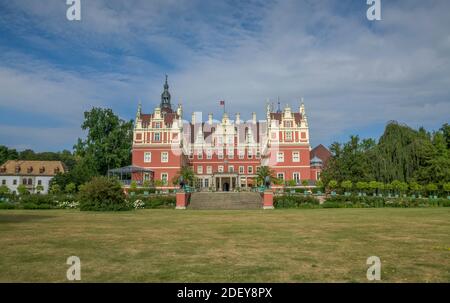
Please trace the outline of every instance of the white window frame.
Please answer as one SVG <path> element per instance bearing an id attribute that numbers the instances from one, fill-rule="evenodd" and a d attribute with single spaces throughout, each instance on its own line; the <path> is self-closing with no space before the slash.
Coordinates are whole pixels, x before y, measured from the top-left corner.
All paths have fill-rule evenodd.
<path id="1" fill-rule="evenodd" d="M 247 158 L 249 159 L 253 159 L 253 151 L 250 149 L 248 149 L 247 152 Z"/>
<path id="2" fill-rule="evenodd" d="M 285 134 L 285 140 L 291 141 L 293 140 L 293 136 L 292 131 L 286 131 Z"/>
<path id="3" fill-rule="evenodd" d="M 197 166 L 197 174 L 203 174 L 203 167 L 204 166 L 201 165 Z"/>
<path id="4" fill-rule="evenodd" d="M 234 165 L 229 165 L 228 168 L 228 172 L 230 173 L 234 173 Z"/>
<path id="5" fill-rule="evenodd" d="M 212 174 L 212 166 L 207 166 L 206 170 L 207 174 Z"/>
<path id="6" fill-rule="evenodd" d="M 200 161 L 201 160 L 203 159 L 203 153 L 200 149 L 200 151 L 197 151 L 197 157 Z"/>
<path id="7" fill-rule="evenodd" d="M 245 157 L 245 151 L 241 150 L 239 150 L 238 155 L 240 160 L 244 159 Z"/>
<path id="8" fill-rule="evenodd" d="M 168 179 L 168 173 L 164 172 L 162 173 L 161 174 L 161 181 L 163 185 L 168 185 L 169 180 Z M 164 182 L 164 178 L 166 181 L 167 182 Z M 165 179 L 164 177 L 165 175 Z"/>
<path id="9" fill-rule="evenodd" d="M 295 162 L 300 162 L 300 152 L 298 151 L 293 151 L 292 154 L 292 161 Z M 296 160 L 295 154 L 297 154 L 297 158 Z"/>
<path id="10" fill-rule="evenodd" d="M 277 152 L 277 159 L 276 159 L 278 163 L 280 163 L 284 162 L 284 152 Z"/>
<path id="11" fill-rule="evenodd" d="M 160 142 L 161 140 L 161 133 L 157 132 L 155 133 L 154 134 L 154 141 L 156 142 Z"/>
<path id="12" fill-rule="evenodd" d="M 150 152 L 144 152 L 144 163 L 150 163 L 152 159 L 152 153 Z"/>
<path id="13" fill-rule="evenodd" d="M 212 152 L 209 148 L 206 152 L 206 159 L 211 160 L 212 158 Z"/>
<path id="14" fill-rule="evenodd" d="M 284 181 L 285 179 L 285 174 L 282 172 L 278 173 L 277 174 L 277 178 Z M 281 179 L 280 177 L 281 175 Z"/>
<path id="15" fill-rule="evenodd" d="M 219 165 L 218 167 L 218 171 L 219 173 L 223 173 L 224 171 L 224 166 L 223 165 Z"/>
<path id="16" fill-rule="evenodd" d="M 240 174 L 244 174 L 245 172 L 245 167 L 243 166 L 239 166 L 239 172 Z"/>
<path id="17" fill-rule="evenodd" d="M 249 165 L 247 168 L 247 173 L 249 174 L 253 174 L 253 166 Z"/>
<path id="18" fill-rule="evenodd" d="M 169 153 L 167 152 L 162 152 L 161 155 L 161 163 L 168 163 L 169 161 Z"/>
<path id="19" fill-rule="evenodd" d="M 218 152 L 218 159 L 224 159 L 224 155 L 223 150 L 221 151 L 220 149 Z"/>
<path id="20" fill-rule="evenodd" d="M 295 182 L 296 181 L 297 184 L 300 184 L 301 182 L 301 177 L 300 172 L 293 172 L 292 178 Z M 295 178 L 296 175 L 298 175 L 298 179 Z"/>

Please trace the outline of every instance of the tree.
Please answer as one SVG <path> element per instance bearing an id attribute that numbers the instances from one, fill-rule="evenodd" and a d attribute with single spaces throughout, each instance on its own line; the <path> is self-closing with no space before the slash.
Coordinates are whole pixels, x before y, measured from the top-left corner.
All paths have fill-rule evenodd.
<path id="1" fill-rule="evenodd" d="M 341 182 L 341 187 L 346 191 L 344 192 L 349 192 L 353 188 L 353 184 L 352 181 L 348 180 Z"/>
<path id="2" fill-rule="evenodd" d="M 27 189 L 25 185 L 22 184 L 18 186 L 17 189 L 18 194 L 21 196 L 30 194 L 29 190 Z"/>
<path id="3" fill-rule="evenodd" d="M 422 186 L 420 184 L 415 181 L 411 181 L 409 185 L 409 187 L 412 193 L 415 194 L 420 194 L 421 190 L 422 190 Z"/>
<path id="4" fill-rule="evenodd" d="M 72 182 L 68 184 L 65 187 L 65 192 L 69 194 L 72 194 L 76 192 L 76 184 Z"/>
<path id="5" fill-rule="evenodd" d="M 37 185 L 36 188 L 37 193 L 40 194 L 44 189 L 45 188 L 41 185 Z"/>
<path id="6" fill-rule="evenodd" d="M 60 194 L 61 192 L 61 187 L 57 184 L 52 184 L 50 188 L 50 193 L 53 194 Z"/>
<path id="7" fill-rule="evenodd" d="M 179 172 L 178 172 L 176 177 L 175 178 L 177 181 L 176 185 L 177 184 L 179 184 L 179 177 L 182 176 L 185 183 L 191 186 L 195 185 L 194 184 L 195 174 L 191 166 L 183 166 Z"/>
<path id="8" fill-rule="evenodd" d="M 258 184 L 264 184 L 265 180 L 266 177 L 268 176 L 272 182 L 275 178 L 275 172 L 268 166 L 261 166 L 258 172 L 257 173 L 257 180 Z"/>
<path id="9" fill-rule="evenodd" d="M 322 189 L 324 186 L 323 181 L 321 180 L 317 180 L 316 185 L 316 186 L 318 189 Z"/>
<path id="10" fill-rule="evenodd" d="M 443 185 L 443 190 L 448 194 L 446 195 L 450 195 L 450 182 L 445 183 Z"/>
<path id="11" fill-rule="evenodd" d="M 370 181 L 368 185 L 368 186 L 372 193 L 375 193 L 377 190 L 378 186 L 378 182 L 376 181 Z"/>
<path id="12" fill-rule="evenodd" d="M 369 188 L 368 183 L 363 181 L 359 181 L 356 183 L 356 187 L 359 191 L 360 192 L 365 192 L 365 190 Z"/>
<path id="13" fill-rule="evenodd" d="M 304 187 L 308 186 L 309 183 L 308 180 L 304 179 L 305 180 L 301 180 L 303 181 L 301 182 L 303 186 L 306 186 Z M 295 180 L 291 180 L 294 181 L 295 183 Z"/>
<path id="14" fill-rule="evenodd" d="M 426 185 L 426 189 L 430 195 L 434 194 L 438 189 L 437 185 L 433 183 L 430 183 Z"/>
<path id="15" fill-rule="evenodd" d="M 1 145 L 0 146 L 0 166 L 8 160 L 14 160 L 18 159 L 18 154 L 17 150 L 13 149 L 9 149 L 8 147 Z"/>
<path id="16" fill-rule="evenodd" d="M 80 204 L 80 210 L 85 211 L 116 211 L 129 210 L 133 207 L 125 201 L 125 195 L 120 182 L 117 179 L 100 176 L 101 177 L 95 177 L 89 182 L 83 185 L 79 190 L 78 197 Z"/>
<path id="17" fill-rule="evenodd" d="M 85 141 L 79 138 L 77 143 L 74 147 L 76 155 L 88 159 L 95 172 L 99 174 L 105 175 L 110 168 L 129 165 L 131 161 L 131 150 L 133 131 L 133 121 L 124 121 L 114 114 L 111 109 L 94 108 L 84 113 L 85 120 L 82 125 L 82 129 L 88 131 Z"/>
<path id="18" fill-rule="evenodd" d="M 0 197 L 6 196 L 6 195 L 10 194 L 10 192 L 9 188 L 5 185 L 1 185 L 0 188 Z"/>
<path id="19" fill-rule="evenodd" d="M 336 180 L 331 180 L 328 184 L 328 188 L 329 186 L 330 190 L 334 191 L 338 186 L 338 182 Z"/>

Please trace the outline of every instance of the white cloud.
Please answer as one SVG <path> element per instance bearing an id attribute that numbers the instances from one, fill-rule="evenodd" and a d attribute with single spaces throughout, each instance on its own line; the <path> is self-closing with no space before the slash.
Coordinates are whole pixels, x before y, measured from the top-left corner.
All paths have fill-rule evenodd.
<path id="1" fill-rule="evenodd" d="M 245 120 L 253 110 L 263 119 L 266 99 L 276 102 L 276 97 L 296 108 L 300 97 L 305 97 L 313 144 L 329 143 L 343 134 L 357 134 L 359 130 L 379 126 L 392 119 L 418 126 L 437 127 L 448 120 L 450 109 L 450 36 L 449 1 L 409 1 L 383 2 L 383 20 L 370 24 L 365 18 L 365 7 L 352 5 L 351 1 L 338 1 L 353 11 L 343 13 L 333 1 L 274 1 L 235 3 L 212 1 L 84 1 L 83 21 L 77 25 L 65 21 L 64 5 L 58 1 L 44 7 L 36 2 L 15 1 L 8 6 L 30 18 L 37 31 L 21 31 L 24 40 L 50 52 L 58 52 L 68 47 L 77 47 L 86 58 L 78 68 L 58 66 L 37 55 L 23 55 L 5 45 L 9 53 L 0 57 L 12 59 L 0 64 L 0 106 L 50 115 L 61 115 L 74 129 L 82 123 L 82 111 L 93 105 L 108 105 L 124 116 L 132 119 L 138 98 L 142 98 L 144 111 L 150 111 L 159 100 L 164 73 L 168 72 L 174 104 L 183 101 L 187 120 L 192 111 L 201 110 L 220 114 L 218 100 L 224 98 L 231 113 L 239 111 Z M 21 18 L 11 24 L 0 23 L 18 31 L 28 26 Z M 48 143 L 49 149 L 60 149 Z"/>

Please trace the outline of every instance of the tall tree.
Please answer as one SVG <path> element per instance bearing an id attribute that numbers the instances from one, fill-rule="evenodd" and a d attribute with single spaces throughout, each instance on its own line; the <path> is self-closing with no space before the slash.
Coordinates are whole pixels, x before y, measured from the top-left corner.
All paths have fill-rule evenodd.
<path id="1" fill-rule="evenodd" d="M 131 152 L 133 128 L 133 120 L 125 121 L 121 119 L 110 109 L 94 108 L 84 113 L 85 119 L 81 129 L 88 131 L 85 141 L 79 138 L 77 143 L 74 147 L 76 155 L 86 159 L 93 167 L 95 171 L 102 175 L 106 174 L 108 169 L 128 165 L 131 163 Z"/>

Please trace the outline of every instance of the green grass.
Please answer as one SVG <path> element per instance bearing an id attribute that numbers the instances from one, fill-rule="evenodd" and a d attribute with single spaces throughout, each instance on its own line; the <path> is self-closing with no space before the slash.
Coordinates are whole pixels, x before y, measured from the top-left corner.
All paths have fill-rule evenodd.
<path id="1" fill-rule="evenodd" d="M 148 210 L 114 213 L 98 213 L 63 210 L 32 211 L 0 210 L 0 282 L 35 281 L 43 282 L 66 281 L 67 257 L 74 255 L 80 256 L 82 281 L 167 282 L 292 282 L 335 281 L 366 282 L 366 259 L 371 255 L 380 256 L 382 263 L 382 281 L 401 282 L 450 282 L 450 208 L 413 209 L 331 209 L 252 211 L 200 211 Z"/>

